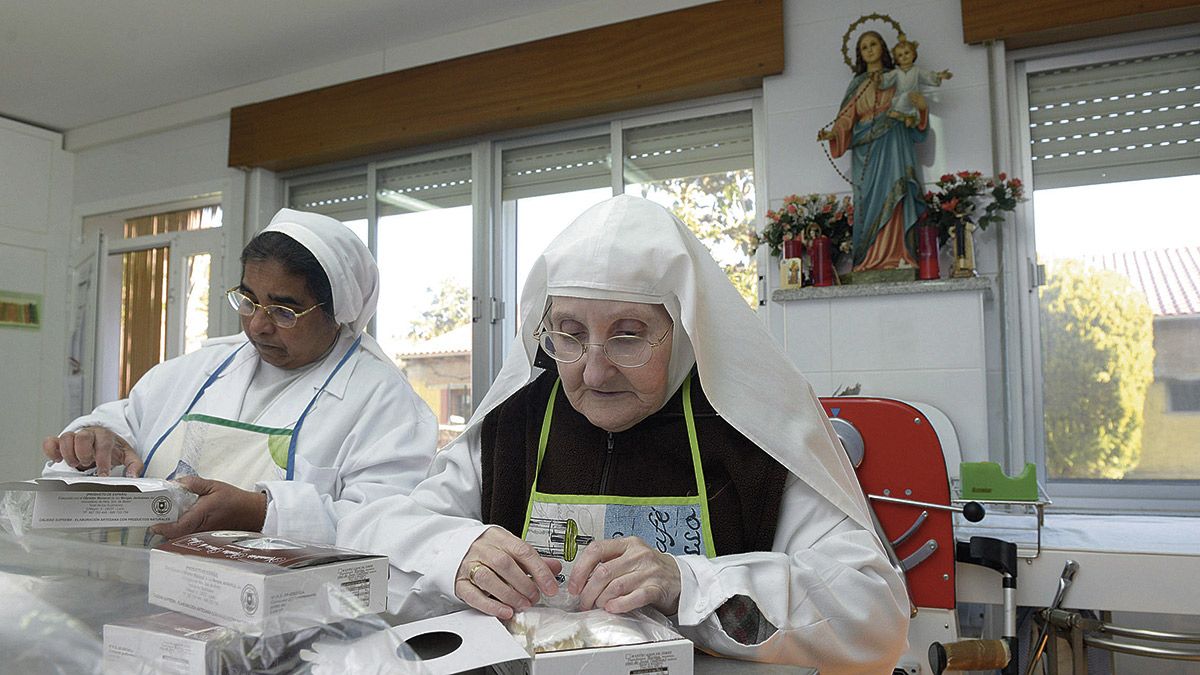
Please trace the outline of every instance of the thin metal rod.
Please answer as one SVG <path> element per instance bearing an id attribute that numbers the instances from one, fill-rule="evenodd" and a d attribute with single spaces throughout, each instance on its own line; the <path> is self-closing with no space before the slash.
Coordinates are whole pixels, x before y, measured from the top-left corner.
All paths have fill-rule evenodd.
<path id="1" fill-rule="evenodd" d="M 1084 636 L 1084 643 L 1089 646 L 1109 651 L 1133 655 L 1174 660 L 1200 661 L 1200 652 L 1129 644 L 1092 636 Z"/>
<path id="2" fill-rule="evenodd" d="M 1178 633 L 1121 627 L 1109 624 L 1102 624 L 1100 630 L 1110 635 L 1166 642 L 1173 642 L 1195 644 L 1200 644 L 1200 634 L 1192 633 Z"/>

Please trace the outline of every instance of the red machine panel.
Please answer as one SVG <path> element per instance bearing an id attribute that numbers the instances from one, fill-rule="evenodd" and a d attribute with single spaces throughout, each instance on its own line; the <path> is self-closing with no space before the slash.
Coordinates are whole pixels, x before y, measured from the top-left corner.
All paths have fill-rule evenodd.
<path id="1" fill-rule="evenodd" d="M 950 489 L 941 444 L 929 420 L 916 408 L 897 400 L 862 397 L 836 397 L 820 399 L 830 418 L 841 418 L 854 426 L 862 436 L 864 449 L 863 460 L 856 469 L 864 493 L 945 505 L 950 505 Z M 930 555 L 905 572 L 912 599 L 918 607 L 955 608 L 955 552 L 951 511 L 871 500 L 871 504 L 888 538 L 894 542 L 916 525 L 916 530 L 894 547 L 900 560 L 920 558 L 920 549 L 936 547 Z M 927 514 L 922 523 L 916 524 L 923 512 Z"/>

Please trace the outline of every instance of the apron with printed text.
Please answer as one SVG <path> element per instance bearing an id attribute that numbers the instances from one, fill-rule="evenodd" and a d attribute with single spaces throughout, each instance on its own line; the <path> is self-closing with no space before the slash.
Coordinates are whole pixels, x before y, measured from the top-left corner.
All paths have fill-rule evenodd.
<path id="1" fill-rule="evenodd" d="M 296 446 L 301 428 L 316 399 L 359 346 L 361 336 L 349 348 L 312 398 L 291 428 L 273 428 L 191 412 L 206 390 L 226 368 L 244 345 L 223 361 L 204 383 L 180 418 L 159 438 L 145 459 L 144 476 L 173 479 L 189 475 L 225 482 L 245 490 L 252 490 L 257 482 L 294 479 Z"/>
<path id="2" fill-rule="evenodd" d="M 691 375 L 683 385 L 683 408 L 698 494 L 691 496 L 630 497 L 607 495 L 548 494 L 538 490 L 538 477 L 547 445 L 555 400 L 561 381 L 556 381 L 551 391 L 544 415 L 538 446 L 538 456 L 522 536 L 542 556 L 563 561 L 563 576 L 568 575 L 573 562 L 587 545 L 600 539 L 636 536 L 658 551 L 674 555 L 696 554 L 715 557 L 704 479 L 691 403 Z"/>

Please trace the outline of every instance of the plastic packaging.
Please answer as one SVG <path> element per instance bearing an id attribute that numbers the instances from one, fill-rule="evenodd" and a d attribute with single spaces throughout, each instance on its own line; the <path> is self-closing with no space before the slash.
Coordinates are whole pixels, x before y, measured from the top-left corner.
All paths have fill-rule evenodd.
<path id="1" fill-rule="evenodd" d="M 168 665 L 161 658 L 127 649 L 124 655 L 112 653 L 104 638 L 106 626 L 147 625 L 146 617 L 157 617 L 160 630 L 151 625 L 139 640 L 150 636 L 167 642 L 183 633 L 170 626 L 195 624 L 196 620 L 174 621 L 161 616 L 173 614 L 148 602 L 149 549 L 109 545 L 39 532 L 17 536 L 0 532 L 0 654 L 4 655 L 0 671 L 52 675 L 83 675 L 188 672 Z M 388 633 L 389 624 L 379 615 L 370 614 L 283 633 L 255 637 L 217 625 L 200 649 L 205 673 L 256 674 L 268 675 L 318 672 L 316 663 L 301 658 L 317 640 L 329 645 L 348 645 L 369 636 Z M 370 662 L 347 652 L 338 658 L 336 670 L 327 661 L 326 673 L 423 672 L 414 666 L 413 670 L 371 669 Z M 328 598 L 322 605 L 350 605 L 358 600 L 336 584 L 323 584 L 317 591 Z M 420 659 L 403 644 L 391 644 L 389 653 L 418 665 Z M 293 617 L 279 616 L 280 623 L 307 623 Z M 105 671 L 106 654 L 111 663 Z"/>
<path id="2" fill-rule="evenodd" d="M 172 522 L 182 516 L 196 503 L 199 497 L 177 482 L 150 478 L 96 477 L 73 472 L 69 473 L 50 473 L 32 481 L 11 482 L 0 484 L 0 530 L 18 537 L 35 533 L 100 543 L 110 543 L 128 546 L 148 547 L 160 543 L 162 539 L 149 534 L 146 527 L 101 527 L 73 522 L 51 524 L 35 522 L 35 504 L 40 495 L 61 494 L 78 495 L 87 492 L 86 486 L 97 486 L 98 490 L 119 488 L 131 491 L 136 489 L 139 493 L 160 495 L 159 501 L 174 513 L 174 519 L 161 522 Z M 58 485 L 60 480 L 62 485 L 70 485 L 70 489 L 58 490 L 51 487 Z M 128 495 L 132 492 L 116 493 Z"/>
<path id="3" fill-rule="evenodd" d="M 533 654 L 573 649 L 617 646 L 676 639 L 680 637 L 665 616 L 649 607 L 622 614 L 612 614 L 602 609 L 578 611 L 578 597 L 562 592 L 516 614 L 504 623 L 511 634 L 524 645 L 528 653 Z"/>

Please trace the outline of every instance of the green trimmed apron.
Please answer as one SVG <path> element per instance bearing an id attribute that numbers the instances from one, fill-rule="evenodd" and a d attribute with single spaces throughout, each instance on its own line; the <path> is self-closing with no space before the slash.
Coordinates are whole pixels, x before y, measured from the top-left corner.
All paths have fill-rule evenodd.
<path id="1" fill-rule="evenodd" d="M 574 561 L 587 545 L 597 540 L 636 536 L 658 551 L 674 555 L 704 555 L 711 558 L 715 553 L 707 504 L 707 495 L 691 403 L 691 375 L 685 381 L 683 391 L 683 407 L 697 490 L 696 496 L 629 497 L 608 495 L 549 494 L 538 491 L 538 476 L 547 445 L 555 401 L 561 381 L 556 381 L 551 391 L 544 415 L 539 441 L 535 477 L 527 507 L 522 538 L 536 549 L 541 556 L 563 561 L 562 578 L 566 578 Z"/>

